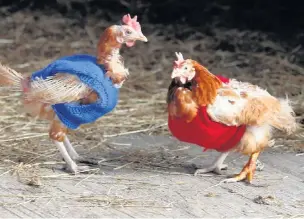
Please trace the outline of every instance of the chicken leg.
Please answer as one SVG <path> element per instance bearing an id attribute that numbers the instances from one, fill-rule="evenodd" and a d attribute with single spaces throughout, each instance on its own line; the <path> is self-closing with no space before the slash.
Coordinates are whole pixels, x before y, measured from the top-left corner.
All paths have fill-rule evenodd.
<path id="1" fill-rule="evenodd" d="M 58 141 L 54 140 L 53 141 L 59 150 L 63 158 L 66 163 L 66 169 L 67 171 L 72 173 L 75 174 L 79 172 L 88 171 L 89 169 L 89 167 L 87 166 L 81 166 L 81 167 L 76 164 L 70 156 L 65 147 L 63 143 Z"/>
<path id="2" fill-rule="evenodd" d="M 88 166 L 78 166 L 75 161 L 75 160 L 72 159 L 76 159 L 80 157 L 71 144 L 68 139 L 66 135 L 68 129 L 65 127 L 57 117 L 55 117 L 52 122 L 51 127 L 49 133 L 50 138 L 52 139 L 54 143 L 57 147 L 66 163 L 66 170 L 71 173 L 75 174 L 79 172 L 86 172 L 92 169 Z"/>
<path id="3" fill-rule="evenodd" d="M 94 159 L 89 158 L 85 158 L 79 155 L 76 151 L 73 146 L 70 142 L 67 136 L 65 136 L 64 139 L 63 143 L 68 153 L 74 162 L 90 164 L 94 165 L 98 165 L 99 163 L 99 161 Z"/>
<path id="4" fill-rule="evenodd" d="M 234 182 L 243 181 L 241 180 L 247 179 L 247 180 L 250 184 L 252 180 L 256 169 L 256 165 L 257 159 L 260 153 L 261 152 L 253 152 L 250 157 L 248 162 L 247 163 L 243 168 L 241 172 L 234 177 L 223 180 L 223 182 L 227 183 Z"/>
<path id="5" fill-rule="evenodd" d="M 227 168 L 228 166 L 227 164 L 223 164 L 224 160 L 225 160 L 229 153 L 230 152 L 224 152 L 219 155 L 210 166 L 206 167 L 207 168 L 198 169 L 195 171 L 194 176 L 196 176 L 203 173 L 214 172 L 218 174 L 222 174 L 221 171 L 222 170 Z"/>

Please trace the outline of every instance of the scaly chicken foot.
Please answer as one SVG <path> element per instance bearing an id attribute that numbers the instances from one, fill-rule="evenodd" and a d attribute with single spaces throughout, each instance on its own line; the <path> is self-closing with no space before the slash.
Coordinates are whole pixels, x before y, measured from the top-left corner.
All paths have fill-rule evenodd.
<path id="1" fill-rule="evenodd" d="M 250 158 L 246 165 L 245 165 L 240 173 L 235 176 L 236 177 L 226 179 L 221 182 L 229 183 L 241 181 L 246 179 L 249 182 L 247 183 L 251 183 L 253 179 L 253 178 L 256 168 L 257 159 L 260 153 L 261 152 L 256 152 L 252 154 L 251 154 Z"/>
<path id="2" fill-rule="evenodd" d="M 79 166 L 76 164 L 76 160 L 79 156 L 77 152 L 75 150 L 67 137 L 66 132 L 67 134 L 67 129 L 61 122 L 57 117 L 55 117 L 52 122 L 51 127 L 49 133 L 50 137 L 53 141 L 54 143 L 57 147 L 60 152 L 60 153 L 66 164 L 66 166 L 65 170 L 70 173 L 74 174 L 82 172 L 87 172 L 91 170 L 92 168 L 88 166 Z"/>
<path id="3" fill-rule="evenodd" d="M 227 156 L 228 156 L 229 152 L 224 152 L 219 155 L 211 165 L 205 168 L 197 169 L 194 174 L 194 176 L 196 176 L 203 173 L 213 172 L 218 174 L 221 175 L 223 170 L 228 168 L 228 165 L 223 163 Z"/>
<path id="4" fill-rule="evenodd" d="M 67 136 L 65 136 L 64 139 L 63 143 L 68 153 L 73 161 L 77 163 L 82 163 L 94 165 L 98 165 L 100 161 L 95 159 L 90 158 L 86 158 L 82 156 L 81 156 L 77 153 L 75 149 L 69 140 Z"/>
<path id="5" fill-rule="evenodd" d="M 74 174 L 82 172 L 86 172 L 91 170 L 92 169 L 88 166 L 78 166 L 75 162 L 70 156 L 63 142 L 58 141 L 54 140 L 53 141 L 57 147 L 61 154 L 63 158 L 66 163 L 65 171 L 66 169 L 66 171 L 71 173 Z"/>

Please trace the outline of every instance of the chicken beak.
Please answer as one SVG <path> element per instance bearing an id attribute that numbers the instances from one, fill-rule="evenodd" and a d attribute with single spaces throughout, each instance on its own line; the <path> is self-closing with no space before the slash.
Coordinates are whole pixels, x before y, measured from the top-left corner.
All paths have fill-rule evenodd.
<path id="1" fill-rule="evenodd" d="M 149 42 L 148 41 L 147 37 L 142 34 L 141 33 L 137 39 L 138 40 L 145 42 Z"/>
<path id="2" fill-rule="evenodd" d="M 182 84 L 185 84 L 187 80 L 187 77 L 183 76 L 180 71 L 179 69 L 174 69 L 171 75 L 171 79 L 179 80 Z"/>
<path id="3" fill-rule="evenodd" d="M 178 69 L 174 69 L 171 75 L 171 79 L 172 79 L 176 78 L 180 76 L 179 71 Z"/>

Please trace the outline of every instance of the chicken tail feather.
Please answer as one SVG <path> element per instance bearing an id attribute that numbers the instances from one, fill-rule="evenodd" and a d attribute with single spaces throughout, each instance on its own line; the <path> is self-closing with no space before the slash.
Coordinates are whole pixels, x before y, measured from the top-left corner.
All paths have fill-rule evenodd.
<path id="1" fill-rule="evenodd" d="M 288 134 L 289 135 L 296 132 L 297 129 L 299 125 L 298 124 L 296 121 L 296 118 L 294 110 L 292 108 L 292 104 L 288 98 L 284 99 L 279 99 L 280 104 L 280 108 L 278 112 L 273 114 L 272 114 L 271 118 L 269 122 L 271 126 L 275 127 L 275 128 Z"/>
<path id="2" fill-rule="evenodd" d="M 0 86 L 14 87 L 21 88 L 21 82 L 23 79 L 23 78 L 22 74 L 19 73 L 12 69 L 7 66 L 4 65 L 0 63 Z"/>

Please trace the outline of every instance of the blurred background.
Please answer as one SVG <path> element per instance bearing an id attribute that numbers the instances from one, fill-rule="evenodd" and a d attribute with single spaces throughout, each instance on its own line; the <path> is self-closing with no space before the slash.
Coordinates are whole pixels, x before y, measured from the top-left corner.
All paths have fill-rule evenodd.
<path id="1" fill-rule="evenodd" d="M 276 96 L 283 97 L 287 95 L 293 101 L 298 121 L 304 124 L 304 85 L 304 52 L 303 48 L 304 38 L 304 17 L 303 8 L 300 1 L 266 0 L 243 1 L 239 0 L 215 0 L 211 1 L 197 0 L 152 0 L 42 0 L 1 0 L 0 5 L 0 61 L 25 74 L 29 74 L 43 67 L 53 60 L 61 56 L 79 53 L 95 54 L 97 41 L 100 35 L 107 26 L 120 23 L 121 17 L 125 14 L 138 15 L 144 33 L 149 39 L 148 43 L 138 42 L 135 47 L 122 49 L 126 64 L 130 71 L 130 77 L 121 90 L 121 95 L 118 107 L 113 112 L 91 125 L 86 126 L 72 133 L 72 141 L 85 147 L 98 145 L 109 137 L 131 133 L 158 134 L 169 135 L 167 128 L 166 94 L 176 50 L 182 52 L 185 58 L 191 58 L 200 62 L 214 73 L 260 85 Z M 2 90 L 0 98 L 1 109 L 0 136 L 1 157 L 4 159 L 28 161 L 30 154 L 38 153 L 53 156 L 57 150 L 53 147 L 39 147 L 43 145 L 51 145 L 48 139 L 48 125 L 42 121 L 37 121 L 24 114 L 17 94 L 10 91 Z M 283 148 L 289 144 L 288 150 L 300 150 L 304 137 L 302 129 L 294 137 L 278 136 L 276 147 Z"/>

